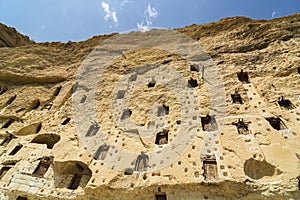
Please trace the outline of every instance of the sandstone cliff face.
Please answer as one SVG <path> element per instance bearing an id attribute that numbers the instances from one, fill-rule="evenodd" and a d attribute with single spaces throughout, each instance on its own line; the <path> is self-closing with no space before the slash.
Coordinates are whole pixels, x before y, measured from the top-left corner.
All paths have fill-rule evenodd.
<path id="1" fill-rule="evenodd" d="M 300 101 L 300 14 L 267 21 L 263 20 L 257 21 L 242 17 L 230 18 L 206 25 L 193 25 L 173 31 L 155 30 L 144 33 L 115 34 L 95 37 L 84 42 L 54 43 L 32 43 L 25 39 L 23 43 L 0 36 L 3 46 L 17 46 L 13 48 L 0 48 L 0 146 L 0 191 L 3 199 L 183 199 L 299 199 L 300 157 L 300 113 L 299 109 Z M 11 38 L 24 37 L 17 34 L 10 34 Z"/>
<path id="2" fill-rule="evenodd" d="M 0 23 L 0 48 L 3 47 L 14 47 L 26 45 L 33 44 L 34 42 L 30 40 L 28 36 L 21 35 L 21 34 L 16 31 L 16 29 L 12 28 Z"/>

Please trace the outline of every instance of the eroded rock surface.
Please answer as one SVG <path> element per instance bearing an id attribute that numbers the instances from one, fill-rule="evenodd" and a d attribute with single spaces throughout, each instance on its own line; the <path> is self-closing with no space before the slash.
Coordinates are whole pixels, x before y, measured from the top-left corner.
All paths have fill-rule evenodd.
<path id="1" fill-rule="evenodd" d="M 300 109 L 300 14 L 267 21 L 262 19 L 257 21 L 242 17 L 228 18 L 211 24 L 193 25 L 173 31 L 155 30 L 144 33 L 114 34 L 95 37 L 84 42 L 54 43 L 34 43 L 12 30 L 7 37 L 6 29 L 0 29 L 0 55 L 0 199 L 156 199 L 299 199 L 300 159 Z M 102 66 L 106 62 L 110 62 L 109 66 Z M 142 47 L 135 44 L 149 44 Z M 183 32 L 183 37 L 175 37 Z M 18 38 L 23 38 L 21 43 Z"/>

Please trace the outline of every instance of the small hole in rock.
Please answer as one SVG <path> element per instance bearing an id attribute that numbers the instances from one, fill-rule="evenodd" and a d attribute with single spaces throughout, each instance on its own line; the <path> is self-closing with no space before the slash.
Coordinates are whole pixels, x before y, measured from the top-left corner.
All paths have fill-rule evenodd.
<path id="1" fill-rule="evenodd" d="M 71 119 L 70 118 L 66 118 L 62 123 L 62 125 L 65 125 L 69 123 Z"/>
<path id="2" fill-rule="evenodd" d="M 236 103 L 243 104 L 243 101 L 239 93 L 238 94 L 238 90 L 236 89 L 234 94 L 231 94 L 232 99 L 233 103 Z"/>
<path id="3" fill-rule="evenodd" d="M 18 144 L 9 154 L 10 155 L 14 155 L 24 146 L 22 144 Z"/>
<path id="4" fill-rule="evenodd" d="M 0 95 L 4 94 L 8 89 L 7 88 L 5 85 L 0 85 Z"/>
<path id="5" fill-rule="evenodd" d="M 248 73 L 247 72 L 243 72 L 243 70 L 240 71 L 242 72 L 237 73 L 237 74 L 239 81 L 243 82 L 244 83 L 250 83 L 249 80 Z"/>
<path id="6" fill-rule="evenodd" d="M 156 87 L 155 86 L 156 82 L 155 81 L 153 78 L 148 84 L 148 86 L 147 84 L 148 88 Z"/>
<path id="7" fill-rule="evenodd" d="M 40 101 L 38 100 L 34 100 L 31 105 L 31 109 L 33 110 L 37 110 L 35 109 L 39 108 L 40 104 Z"/>
<path id="8" fill-rule="evenodd" d="M 287 129 L 285 125 L 280 118 L 272 117 L 268 118 L 266 118 L 266 119 L 273 128 L 279 131 L 280 130 L 282 130 Z"/>
<path id="9" fill-rule="evenodd" d="M 127 110 L 124 110 L 122 116 L 121 115 L 121 120 L 123 120 L 129 118 L 130 118 L 130 117 L 132 113 L 133 112 L 129 109 L 125 109 Z"/>
<path id="10" fill-rule="evenodd" d="M 16 120 L 12 119 L 11 119 L 7 120 L 7 122 L 1 127 L 3 128 L 7 128 Z"/>
<path id="11" fill-rule="evenodd" d="M 11 97 L 10 98 L 6 103 L 8 105 L 9 105 L 16 99 L 17 95 L 15 95 Z"/>
<path id="12" fill-rule="evenodd" d="M 295 108 L 296 108 L 292 103 L 290 100 L 286 99 L 282 96 L 283 97 L 279 98 L 278 102 L 279 106 L 287 110 L 291 110 Z"/>
<path id="13" fill-rule="evenodd" d="M 191 65 L 190 66 L 190 71 L 200 72 L 199 71 L 199 66 L 193 64 Z"/>
<path id="14" fill-rule="evenodd" d="M 167 200 L 167 196 L 164 194 L 157 194 L 156 196 L 155 194 L 155 199 L 158 200 Z"/>
<path id="15" fill-rule="evenodd" d="M 168 142 L 168 131 L 166 130 L 163 131 L 158 133 L 157 132 L 156 137 L 155 144 L 160 145 L 167 144 Z"/>
<path id="16" fill-rule="evenodd" d="M 188 81 L 188 88 L 194 88 L 198 86 L 198 84 L 197 80 L 190 78 Z"/>
<path id="17" fill-rule="evenodd" d="M 208 115 L 205 117 L 201 117 L 201 122 L 203 131 L 214 131 L 218 129 L 216 120 L 214 116 L 210 116 Z"/>
<path id="18" fill-rule="evenodd" d="M 53 96 L 58 96 L 62 88 L 62 86 L 60 86 L 56 88 L 53 94 Z"/>

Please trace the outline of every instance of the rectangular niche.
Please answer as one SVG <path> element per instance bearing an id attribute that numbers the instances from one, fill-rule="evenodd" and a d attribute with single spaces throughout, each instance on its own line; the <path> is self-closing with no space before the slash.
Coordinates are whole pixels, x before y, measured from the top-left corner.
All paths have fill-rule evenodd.
<path id="1" fill-rule="evenodd" d="M 131 81 L 136 81 L 137 77 L 137 75 L 136 74 L 132 74 L 129 79 Z"/>
<path id="2" fill-rule="evenodd" d="M 0 95 L 4 94 L 8 89 L 5 85 L 0 85 Z"/>
<path id="3" fill-rule="evenodd" d="M 211 116 L 207 115 L 206 117 L 201 117 L 201 122 L 203 131 L 216 131 L 218 129 L 217 124 L 215 117 L 216 116 Z"/>
<path id="4" fill-rule="evenodd" d="M 33 175 L 35 175 L 39 177 L 43 177 L 47 171 L 51 163 L 51 159 L 47 157 L 46 157 L 42 159 L 41 159 L 36 169 L 34 170 Z"/>
<path id="5" fill-rule="evenodd" d="M 18 196 L 16 200 L 28 200 L 28 198 L 26 197 Z"/>
<path id="6" fill-rule="evenodd" d="M 248 128 L 248 122 L 244 122 L 244 120 L 242 119 L 238 119 L 238 121 L 236 122 L 231 123 L 236 126 L 239 134 L 246 135 L 248 135 L 250 132 Z"/>
<path id="7" fill-rule="evenodd" d="M 233 103 L 239 104 L 243 104 L 243 101 L 240 94 L 239 94 L 237 89 L 236 89 L 234 94 L 231 94 L 231 96 Z"/>
<path id="8" fill-rule="evenodd" d="M 199 71 L 199 66 L 193 64 L 191 65 L 190 66 L 190 71 L 200 72 Z"/>
<path id="9" fill-rule="evenodd" d="M 188 81 L 188 88 L 193 88 L 198 87 L 198 83 L 196 79 L 190 78 Z"/>
<path id="10" fill-rule="evenodd" d="M 82 176 L 81 172 L 80 174 L 74 174 L 68 187 L 68 189 L 73 189 L 71 190 L 77 189 L 80 183 Z"/>
<path id="11" fill-rule="evenodd" d="M 17 95 L 13 95 L 15 96 L 10 97 L 6 103 L 8 105 L 12 104 L 15 99 L 16 99 Z"/>
<path id="12" fill-rule="evenodd" d="M 100 128 L 98 124 L 97 123 L 93 123 L 89 128 L 85 136 L 88 137 L 90 137 L 96 135 L 96 134 Z"/>
<path id="13" fill-rule="evenodd" d="M 5 137 L 1 143 L 0 146 L 7 146 L 10 141 L 15 138 L 17 138 L 13 135 L 7 135 L 9 136 L 5 136 Z"/>
<path id="14" fill-rule="evenodd" d="M 155 200 L 167 200 L 167 195 L 165 194 L 156 194 L 155 196 Z"/>
<path id="15" fill-rule="evenodd" d="M 121 119 L 122 120 L 124 120 L 130 118 L 130 117 L 132 113 L 133 112 L 129 109 L 125 109 L 122 114 Z"/>
<path id="16" fill-rule="evenodd" d="M 10 155 L 14 155 L 24 146 L 22 144 L 18 144 L 9 154 Z"/>
<path id="17" fill-rule="evenodd" d="M 109 145 L 104 144 L 100 146 L 99 146 L 95 154 L 94 155 L 94 159 L 99 160 L 104 160 L 107 155 L 108 152 L 110 147 Z"/>
<path id="18" fill-rule="evenodd" d="M 3 177 L 11 168 L 10 166 L 9 166 L 3 166 L 0 171 L 0 181 Z"/>
<path id="19" fill-rule="evenodd" d="M 125 96 L 125 92 L 127 91 L 123 90 L 119 90 L 117 94 L 117 99 L 123 99 Z"/>
<path id="20" fill-rule="evenodd" d="M 62 86 L 57 87 L 54 91 L 53 94 L 54 97 L 58 96 L 62 88 Z"/>
<path id="21" fill-rule="evenodd" d="M 217 181 L 218 179 L 217 163 L 216 160 L 204 160 L 203 162 L 203 166 L 204 174 L 203 174 L 206 181 Z"/>
<path id="22" fill-rule="evenodd" d="M 148 84 L 148 86 L 147 84 L 148 88 L 152 88 L 155 87 L 156 82 L 153 78 Z"/>
<path id="23" fill-rule="evenodd" d="M 7 122 L 1 127 L 3 128 L 7 128 L 16 120 L 12 119 L 11 119 L 7 120 Z"/>
<path id="24" fill-rule="evenodd" d="M 250 83 L 248 73 L 247 72 L 243 72 L 243 70 L 240 70 L 242 71 L 237 73 L 237 74 L 239 81 L 241 81 L 243 83 Z"/>
<path id="25" fill-rule="evenodd" d="M 169 106 L 163 105 L 162 106 L 158 106 L 158 115 L 157 113 L 158 117 L 168 115 L 169 113 Z"/>
<path id="26" fill-rule="evenodd" d="M 287 128 L 283 122 L 280 118 L 272 117 L 268 118 L 266 118 L 266 119 L 273 128 L 279 131 L 280 130 L 282 130 L 287 129 Z"/>
<path id="27" fill-rule="evenodd" d="M 279 97 L 278 104 L 282 109 L 288 110 L 291 110 L 296 108 L 289 99 L 286 99 L 282 96 L 280 99 Z"/>
<path id="28" fill-rule="evenodd" d="M 164 132 L 160 132 L 156 134 L 156 137 L 155 144 L 160 145 L 167 144 L 168 142 L 168 131 L 162 131 Z"/>

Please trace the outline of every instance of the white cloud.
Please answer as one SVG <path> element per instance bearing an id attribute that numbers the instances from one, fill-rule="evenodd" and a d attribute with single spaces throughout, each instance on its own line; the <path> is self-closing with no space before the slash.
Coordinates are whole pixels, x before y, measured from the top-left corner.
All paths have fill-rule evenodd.
<path id="1" fill-rule="evenodd" d="M 152 7 L 150 3 L 149 3 L 145 11 L 144 12 L 144 20 L 142 21 L 143 22 L 137 23 L 137 27 L 140 31 L 145 32 L 145 31 L 149 31 L 153 23 L 153 21 L 156 17 L 157 19 L 158 13 L 154 7 Z"/>
<path id="2" fill-rule="evenodd" d="M 132 3 L 132 1 L 127 0 L 123 0 L 120 5 L 121 5 L 121 8 L 125 5 L 129 3 Z"/>
<path id="3" fill-rule="evenodd" d="M 149 3 L 147 8 L 145 12 L 148 14 L 149 18 L 156 18 L 158 14 L 158 13 L 154 7 L 151 7 L 151 4 Z"/>
<path id="4" fill-rule="evenodd" d="M 272 20 L 274 18 L 277 13 L 278 12 L 274 11 L 272 13 Z"/>
<path id="5" fill-rule="evenodd" d="M 105 21 L 112 20 L 114 22 L 115 26 L 118 26 L 118 22 L 117 13 L 115 11 L 111 11 L 110 9 L 110 5 L 107 3 L 103 1 L 101 4 L 102 7 L 105 13 L 104 19 L 107 20 Z"/>
<path id="6" fill-rule="evenodd" d="M 137 27 L 141 32 L 145 32 L 150 30 L 150 26 L 148 25 L 144 25 L 143 21 L 142 23 L 137 23 Z"/>

